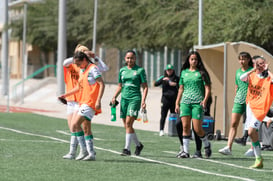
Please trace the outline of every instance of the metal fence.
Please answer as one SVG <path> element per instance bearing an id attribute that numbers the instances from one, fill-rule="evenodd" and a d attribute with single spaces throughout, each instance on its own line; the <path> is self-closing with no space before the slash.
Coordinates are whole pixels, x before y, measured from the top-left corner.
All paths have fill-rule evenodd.
<path id="1" fill-rule="evenodd" d="M 167 64 L 173 64 L 176 74 L 179 76 L 182 64 L 182 59 L 183 55 L 181 51 L 177 49 L 169 49 L 166 47 L 161 51 L 136 50 L 137 55 L 137 59 L 136 64 L 143 67 L 146 71 L 148 84 L 150 87 L 153 86 L 154 81 L 164 74 L 164 70 Z M 117 49 L 105 48 L 100 48 L 99 51 L 102 58 L 109 67 L 109 71 L 103 73 L 103 78 L 106 83 L 111 83 L 115 84 L 118 80 L 118 72 L 121 67 L 125 66 L 125 62 L 124 57 L 126 51 L 122 51 Z"/>

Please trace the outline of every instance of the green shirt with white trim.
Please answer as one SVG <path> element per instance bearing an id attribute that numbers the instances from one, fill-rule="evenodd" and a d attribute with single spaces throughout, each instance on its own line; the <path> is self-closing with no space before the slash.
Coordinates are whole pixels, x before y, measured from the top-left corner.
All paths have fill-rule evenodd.
<path id="1" fill-rule="evenodd" d="M 188 104 L 194 104 L 199 103 L 202 101 L 203 101 L 205 93 L 205 86 L 204 88 L 205 83 L 203 80 L 201 75 L 199 71 L 198 70 L 192 71 L 188 70 L 190 69 L 186 69 L 181 72 L 180 82 L 179 80 L 179 85 L 183 85 L 184 87 L 181 103 Z"/>
<path id="2" fill-rule="evenodd" d="M 130 69 L 126 66 L 121 68 L 119 74 L 119 78 L 118 82 L 122 84 L 122 86 L 121 97 L 125 99 L 134 100 L 141 100 L 141 93 L 140 88 L 142 83 L 147 83 L 146 74 L 144 68 L 143 68 L 136 65 Z"/>
<path id="3" fill-rule="evenodd" d="M 253 69 L 254 68 L 250 67 L 245 71 L 244 72 L 241 68 L 236 70 L 235 81 L 235 83 L 237 86 L 236 94 L 234 99 L 234 103 L 241 104 L 245 104 L 246 102 L 246 98 L 248 86 L 248 83 L 240 80 L 240 76 L 245 73 Z"/>

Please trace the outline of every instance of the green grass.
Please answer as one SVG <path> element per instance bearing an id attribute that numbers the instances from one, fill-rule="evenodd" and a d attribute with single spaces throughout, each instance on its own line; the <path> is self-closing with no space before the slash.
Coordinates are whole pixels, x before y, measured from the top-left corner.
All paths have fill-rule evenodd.
<path id="1" fill-rule="evenodd" d="M 155 180 L 162 181 L 170 180 L 175 181 L 200 180 L 219 180 L 223 181 L 238 180 L 272 180 L 273 170 L 273 152 L 268 151 L 262 152 L 264 156 L 264 168 L 260 170 L 254 170 L 247 168 L 254 163 L 254 158 L 245 157 L 244 153 L 250 146 L 243 147 L 234 143 L 232 156 L 224 156 L 217 153 L 219 148 L 226 146 L 226 141 L 212 141 L 213 156 L 209 159 L 176 159 L 175 155 L 179 147 L 178 137 L 159 137 L 157 132 L 153 132 L 137 130 L 138 137 L 145 146 L 140 157 L 123 157 L 119 155 L 124 145 L 125 136 L 124 129 L 120 127 L 92 124 L 92 130 L 95 138 L 100 138 L 95 143 L 97 155 L 96 160 L 88 162 L 65 160 L 61 157 L 68 152 L 70 135 L 61 134 L 55 130 L 68 131 L 66 120 L 25 113 L 0 113 L 0 180 L 6 181 L 11 180 L 40 180 L 62 180 L 66 181 L 75 180 L 116 180 L 120 181 L 137 180 Z M 191 141 L 191 153 L 195 148 L 194 141 Z M 135 147 L 132 145 L 132 153 Z M 61 139 L 59 141 L 53 138 Z M 14 130 L 4 129 L 9 128 Z"/>

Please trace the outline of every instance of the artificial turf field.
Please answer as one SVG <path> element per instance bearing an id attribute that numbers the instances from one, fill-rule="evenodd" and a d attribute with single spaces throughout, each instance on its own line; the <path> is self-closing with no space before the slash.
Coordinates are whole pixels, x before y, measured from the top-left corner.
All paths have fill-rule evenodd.
<path id="1" fill-rule="evenodd" d="M 95 139 L 94 143 L 97 154 L 96 161 L 85 161 L 65 160 L 61 157 L 68 152 L 70 138 L 66 120 L 48 117 L 29 113 L 0 113 L 0 180 L 7 181 L 12 180 L 31 181 L 54 180 L 58 181 L 83 180 L 103 181 L 108 180 L 127 181 L 131 180 L 136 181 L 140 180 L 171 181 L 188 181 L 198 180 L 207 181 L 211 180 L 215 181 L 246 180 L 259 180 L 264 181 L 273 180 L 273 152 L 269 151 L 263 151 L 264 163 L 264 169 L 249 169 L 248 167 L 254 163 L 254 157 L 245 157 L 244 153 L 251 145 L 244 146 L 233 144 L 233 156 L 225 156 L 218 153 L 218 150 L 226 145 L 227 141 L 212 141 L 212 147 L 213 153 L 211 159 L 179 159 L 174 156 L 179 150 L 179 143 L 177 137 L 171 137 L 167 136 L 159 137 L 157 132 L 153 132 L 136 130 L 138 137 L 145 146 L 140 156 L 120 156 L 120 151 L 123 149 L 125 137 L 124 128 L 112 126 L 93 124 L 92 129 Z M 194 141 L 191 141 L 191 154 L 195 149 Z M 132 154 L 134 151 L 134 145 L 132 145 Z"/>

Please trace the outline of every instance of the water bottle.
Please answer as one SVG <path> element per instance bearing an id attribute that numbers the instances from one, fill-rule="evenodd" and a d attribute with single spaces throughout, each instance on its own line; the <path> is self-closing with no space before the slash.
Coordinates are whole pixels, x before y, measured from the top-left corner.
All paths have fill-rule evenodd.
<path id="1" fill-rule="evenodd" d="M 142 111 L 142 119 L 143 123 L 148 123 L 147 111 L 148 110 L 144 109 Z"/>
<path id="2" fill-rule="evenodd" d="M 111 107 L 111 121 L 114 121 L 112 122 L 116 121 L 116 107 L 117 106 L 113 105 Z"/>
<path id="3" fill-rule="evenodd" d="M 116 107 L 119 103 L 116 99 L 114 104 L 111 103 L 113 102 L 110 102 L 111 110 L 111 120 L 112 122 L 116 121 Z"/>

